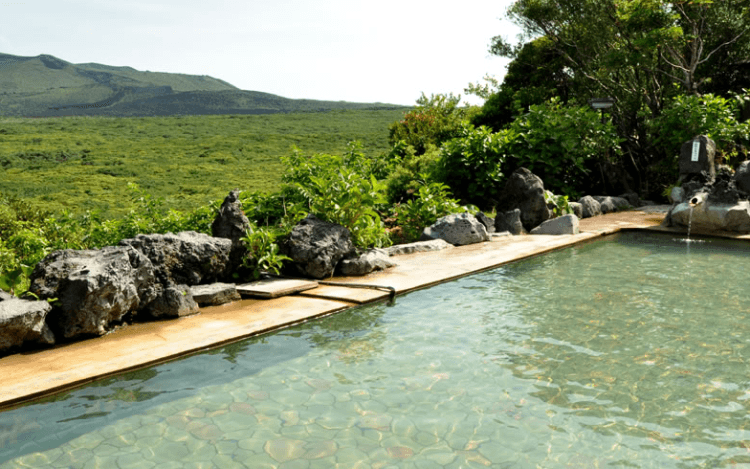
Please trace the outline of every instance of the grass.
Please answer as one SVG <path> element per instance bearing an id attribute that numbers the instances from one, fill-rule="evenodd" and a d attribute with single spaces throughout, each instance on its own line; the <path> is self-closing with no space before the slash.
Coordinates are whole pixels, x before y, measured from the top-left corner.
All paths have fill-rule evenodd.
<path id="1" fill-rule="evenodd" d="M 27 118 L 0 118 L 0 192 L 23 199 L 35 206 L 54 212 L 67 210 L 74 214 L 96 209 L 106 216 L 121 216 L 130 206 L 128 183 L 133 182 L 152 195 L 166 199 L 166 205 L 179 210 L 188 210 L 222 198 L 232 189 L 271 191 L 278 189 L 283 168 L 278 158 L 297 146 L 305 153 L 344 153 L 348 141 L 359 140 L 369 156 L 388 151 L 388 125 L 403 116 L 404 110 L 347 110 L 313 113 L 257 115 L 226 115 L 120 118 L 101 117 Z"/>

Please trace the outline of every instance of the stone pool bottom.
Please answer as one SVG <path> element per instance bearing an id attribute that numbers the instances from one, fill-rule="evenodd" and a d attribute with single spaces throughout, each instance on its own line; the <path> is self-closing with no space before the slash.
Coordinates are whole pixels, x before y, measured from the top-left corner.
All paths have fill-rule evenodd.
<path id="1" fill-rule="evenodd" d="M 154 467 L 345 468 L 598 467 L 750 467 L 750 432 L 744 429 L 748 424 L 750 333 L 745 317 L 750 311 L 747 290 L 750 280 L 747 243 L 715 239 L 686 244 L 673 236 L 631 232 L 529 259 L 397 298 L 396 306 L 366 306 L 180 360 L 123 375 L 0 414 L 0 467 Z"/>

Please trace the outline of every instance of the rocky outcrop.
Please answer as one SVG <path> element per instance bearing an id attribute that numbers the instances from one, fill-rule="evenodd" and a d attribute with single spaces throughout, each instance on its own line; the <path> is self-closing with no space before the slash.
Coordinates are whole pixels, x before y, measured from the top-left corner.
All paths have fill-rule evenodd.
<path id="1" fill-rule="evenodd" d="M 196 303 L 200 306 L 215 306 L 225 304 L 234 301 L 239 301 L 241 297 L 234 284 L 224 283 L 213 283 L 213 284 L 193 286 L 190 288 L 192 296 Z"/>
<path id="2" fill-rule="evenodd" d="M 520 209 L 521 213 L 521 222 L 524 228 L 529 231 L 551 217 L 544 195 L 544 186 L 542 180 L 526 168 L 519 168 L 511 174 L 501 194 L 497 207 L 497 213 Z"/>
<path id="3" fill-rule="evenodd" d="M 587 218 L 597 216 L 602 214 L 601 206 L 595 198 L 591 196 L 583 196 L 579 201 L 582 207 L 582 218 Z"/>
<path id="4" fill-rule="evenodd" d="M 250 223 L 242 209 L 242 205 L 239 199 L 239 189 L 235 189 L 225 198 L 216 217 L 212 223 L 211 230 L 214 237 L 230 239 L 234 242 L 238 242 L 241 238 L 245 236 L 246 230 L 250 227 Z"/>
<path id="5" fill-rule="evenodd" d="M 420 240 L 424 241 L 432 239 L 442 239 L 453 245 L 464 245 L 477 243 L 487 241 L 491 239 L 484 225 L 477 220 L 473 215 L 466 212 L 458 214 L 451 214 L 440 218 L 432 225 L 424 229 Z"/>
<path id="6" fill-rule="evenodd" d="M 232 243 L 229 262 L 231 270 L 235 270 L 242 264 L 244 256 L 247 254 L 247 249 L 241 240 L 245 236 L 247 231 L 251 226 L 247 217 L 245 216 L 239 196 L 240 191 L 237 189 L 230 192 L 223 202 L 216 217 L 212 223 L 211 229 L 213 237 L 229 239 Z"/>
<path id="7" fill-rule="evenodd" d="M 310 213 L 294 227 L 290 234 L 278 240 L 279 251 L 292 259 L 291 268 L 295 273 L 303 276 L 318 279 L 330 277 L 339 261 L 353 253 L 354 248 L 349 230 L 345 227 L 320 220 Z"/>
<path id="8" fill-rule="evenodd" d="M 153 265 L 155 275 L 158 282 L 163 285 L 186 285 L 190 286 L 205 283 L 212 283 L 225 278 L 231 274 L 230 252 L 232 248 L 232 242 L 228 239 L 211 237 L 205 234 L 192 231 L 178 233 L 139 235 L 134 238 L 126 239 L 120 242 L 120 246 L 129 246 L 142 253 L 148 258 Z"/>
<path id="9" fill-rule="evenodd" d="M 3 301 L 0 301 L 0 355 L 12 350 L 26 346 L 51 345 L 55 343 L 54 335 L 45 320 L 52 307 L 47 301 L 28 301 L 7 295 L 2 295 Z"/>
<path id="10" fill-rule="evenodd" d="M 521 210 L 517 208 L 516 209 L 504 212 L 498 212 L 495 219 L 495 232 L 508 232 L 512 235 L 519 235 L 527 233 L 521 221 Z"/>
<path id="11" fill-rule="evenodd" d="M 577 202 L 569 202 L 569 206 L 575 216 L 576 215 L 579 219 L 583 217 L 583 205 Z"/>
<path id="12" fill-rule="evenodd" d="M 199 305 L 195 302 L 189 286 L 183 285 L 167 284 L 169 285 L 157 285 L 157 298 L 146 307 L 143 312 L 154 318 L 163 319 L 181 317 L 199 313 Z"/>
<path id="13" fill-rule="evenodd" d="M 56 336 L 69 339 L 81 336 L 101 335 L 108 331 L 113 324 L 122 320 L 125 315 L 143 308 L 157 297 L 154 269 L 150 261 L 140 252 L 129 246 L 107 247 L 100 250 L 65 250 L 53 252 L 41 261 L 32 272 L 29 291 L 42 300 L 56 298 L 55 306 L 46 318 Z"/>
<path id="14" fill-rule="evenodd" d="M 388 252 L 382 249 L 372 249 L 365 252 L 359 256 L 354 258 L 341 260 L 338 265 L 338 270 L 342 275 L 351 276 L 360 276 L 365 275 L 377 270 L 383 270 L 398 265 L 390 260 Z"/>
<path id="15" fill-rule="evenodd" d="M 530 234 L 535 235 L 558 235 L 579 234 L 579 218 L 572 214 L 567 214 L 544 222 L 532 230 Z"/>
<path id="16" fill-rule="evenodd" d="M 383 249 L 390 256 L 395 256 L 415 253 L 418 252 L 425 252 L 442 250 L 447 248 L 451 248 L 454 246 L 442 239 L 433 239 L 435 240 L 421 241 L 411 243 L 391 246 L 387 248 Z"/>
<path id="17" fill-rule="evenodd" d="M 744 161 L 737 167 L 734 175 L 734 179 L 735 185 L 737 189 L 743 192 L 747 195 L 750 195 L 750 160 Z"/>
<path id="18" fill-rule="evenodd" d="M 600 205 L 600 209 L 602 214 L 614 212 L 620 210 L 626 209 L 630 207 L 630 203 L 626 199 L 618 197 L 602 196 L 592 196 Z"/>
<path id="19" fill-rule="evenodd" d="M 487 216 L 487 215 L 480 211 L 475 216 L 476 219 L 485 226 L 485 228 L 489 234 L 495 233 L 495 220 Z"/>

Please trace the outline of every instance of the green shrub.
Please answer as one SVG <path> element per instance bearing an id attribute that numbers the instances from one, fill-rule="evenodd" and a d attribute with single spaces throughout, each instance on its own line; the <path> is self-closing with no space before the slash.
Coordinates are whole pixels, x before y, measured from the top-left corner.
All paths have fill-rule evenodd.
<path id="1" fill-rule="evenodd" d="M 437 182 L 426 183 L 423 179 L 420 183 L 416 197 L 395 207 L 397 222 L 401 227 L 403 235 L 406 241 L 412 241 L 419 238 L 424 228 L 436 222 L 438 218 L 454 213 L 466 211 L 467 207 L 460 206 L 457 200 L 450 197 L 450 191 L 447 185 Z"/>
<path id="2" fill-rule="evenodd" d="M 246 236 L 241 239 L 247 250 L 247 254 L 243 261 L 244 268 L 249 269 L 254 279 L 258 279 L 262 273 L 278 274 L 283 266 L 283 261 L 292 259 L 279 253 L 279 247 L 275 242 L 276 236 L 271 230 L 262 228 L 252 227 L 246 231 Z"/>
<path id="3" fill-rule="evenodd" d="M 404 144 L 404 149 L 400 152 L 402 156 L 394 156 L 392 168 L 385 179 L 387 199 L 390 204 L 399 203 L 413 197 L 423 183 L 420 179 L 432 181 L 436 180 L 440 155 L 440 149 L 429 143 L 427 150 L 422 154 L 417 154 L 413 147 Z"/>
<path id="4" fill-rule="evenodd" d="M 525 167 L 541 178 L 544 182 L 545 187 L 555 192 L 577 197 L 581 187 L 585 186 L 588 171 L 587 165 L 596 160 L 620 154 L 619 139 L 611 122 L 602 123 L 599 114 L 587 106 L 563 106 L 559 99 L 555 98 L 544 104 L 530 106 L 528 113 L 512 122 L 507 130 L 500 132 L 506 134 L 504 143 L 505 153 L 513 157 L 513 168 Z"/>
<path id="5" fill-rule="evenodd" d="M 382 247 L 390 244 L 390 239 L 385 231 L 385 227 L 376 209 L 385 203 L 385 185 L 373 175 L 371 163 L 356 146 L 351 146 L 353 150 L 343 156 L 318 154 L 307 157 L 295 150 L 291 156 L 282 159 L 289 169 L 281 178 L 286 183 L 285 191 L 296 192 L 304 198 L 310 211 L 321 219 L 347 227 L 352 234 L 354 243 L 359 247 Z M 296 215 L 301 213 L 299 204 L 294 204 L 293 208 Z"/>
<path id="6" fill-rule="evenodd" d="M 740 111 L 737 100 L 732 100 L 710 94 L 701 96 L 689 95 L 681 95 L 674 98 L 665 108 L 660 116 L 650 122 L 649 129 L 656 147 L 667 159 L 674 174 L 678 173 L 676 166 L 682 144 L 698 135 L 706 135 L 715 141 L 719 153 L 728 158 L 736 155 L 736 143 L 748 143 L 750 131 L 750 123 L 740 123 L 739 118 Z"/>
<path id="7" fill-rule="evenodd" d="M 502 167 L 506 157 L 506 150 L 507 140 L 510 134 L 508 132 L 494 133 L 489 128 L 482 126 L 477 128 L 465 123 L 461 128 L 459 136 L 444 143 L 441 147 L 438 174 L 438 179 L 450 186 L 454 195 L 463 201 L 473 203 L 485 209 L 493 207 L 500 189 L 500 184 L 503 178 Z"/>
<path id="8" fill-rule="evenodd" d="M 544 194 L 545 200 L 548 206 L 552 206 L 553 213 L 553 217 L 557 217 L 568 214 L 573 214 L 573 211 L 569 204 L 569 200 L 567 195 L 554 195 L 550 190 L 545 190 Z"/>
<path id="9" fill-rule="evenodd" d="M 460 96 L 438 94 L 427 97 L 423 94 L 417 101 L 417 108 L 405 114 L 403 119 L 392 124 L 389 128 L 389 141 L 393 146 L 402 141 L 414 148 L 416 154 L 422 154 L 427 151 L 429 144 L 438 147 L 444 142 L 460 134 L 462 124 L 465 118 L 465 109 L 459 107 Z"/>

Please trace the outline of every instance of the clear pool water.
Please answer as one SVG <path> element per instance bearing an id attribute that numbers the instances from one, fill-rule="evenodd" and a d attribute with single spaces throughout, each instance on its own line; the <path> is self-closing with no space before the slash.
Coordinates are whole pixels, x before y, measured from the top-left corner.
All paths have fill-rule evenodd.
<path id="1" fill-rule="evenodd" d="M 0 414 L 0 467 L 127 467 L 372 468 L 496 468 L 618 467 L 635 468 L 750 467 L 750 320 L 750 248 L 744 243 L 713 240 L 688 246 L 668 236 L 631 233 L 547 254 L 398 298 L 395 306 L 368 306 L 160 366 L 128 374 Z"/>

